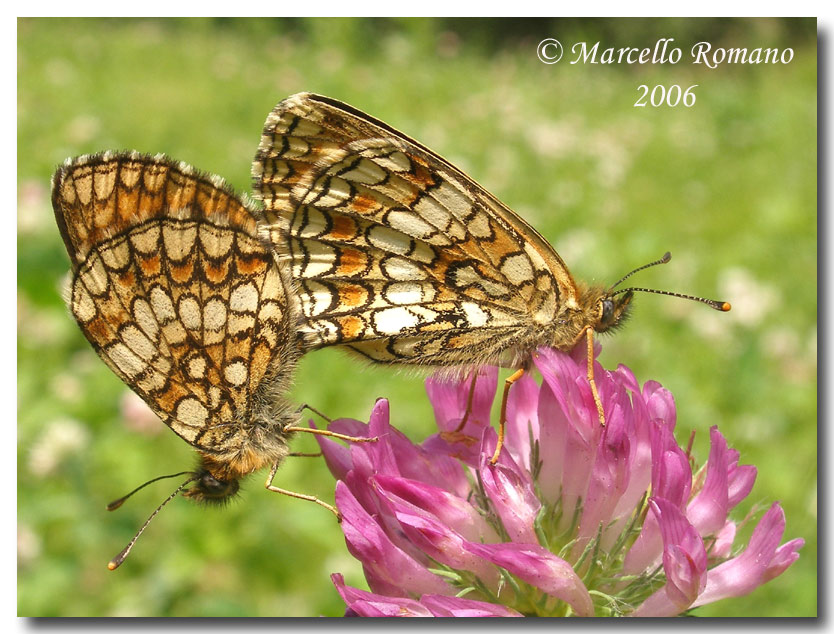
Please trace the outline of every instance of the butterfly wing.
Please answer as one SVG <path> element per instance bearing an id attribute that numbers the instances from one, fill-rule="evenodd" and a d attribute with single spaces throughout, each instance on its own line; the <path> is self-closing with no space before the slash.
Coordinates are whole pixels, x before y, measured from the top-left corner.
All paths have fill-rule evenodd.
<path id="1" fill-rule="evenodd" d="M 251 429 L 270 400 L 263 394 L 286 384 L 297 354 L 284 281 L 268 246 L 260 241 L 252 211 L 219 178 L 203 175 L 187 165 L 159 156 L 105 153 L 70 160 L 56 172 L 53 182 L 53 209 L 74 269 L 68 304 L 83 332 L 104 362 L 155 411 L 172 430 L 197 449 L 214 456 L 237 455 L 252 439 Z"/>
<path id="2" fill-rule="evenodd" d="M 497 361 L 515 350 L 517 358 L 541 336 L 542 328 L 553 323 L 562 309 L 576 304 L 576 286 L 563 262 L 546 241 L 524 221 L 448 162 L 389 126 L 343 103 L 318 95 L 300 94 L 281 102 L 268 117 L 253 169 L 255 191 L 264 202 L 266 223 L 274 246 L 290 261 L 300 296 L 304 323 L 301 329 L 310 347 L 345 344 L 377 362 L 449 365 Z"/>

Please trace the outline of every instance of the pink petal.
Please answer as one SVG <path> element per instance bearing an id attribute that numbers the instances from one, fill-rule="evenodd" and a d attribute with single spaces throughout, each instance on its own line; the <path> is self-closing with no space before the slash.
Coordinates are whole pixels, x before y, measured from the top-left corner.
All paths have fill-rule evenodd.
<path id="1" fill-rule="evenodd" d="M 459 461 L 443 453 L 429 450 L 421 446 L 415 445 L 403 434 L 392 427 L 387 439 L 399 473 L 404 477 L 425 482 L 448 490 L 456 494 L 465 496 L 471 488 L 463 467 Z"/>
<path id="2" fill-rule="evenodd" d="M 587 380 L 587 367 L 583 364 L 579 364 L 569 356 L 549 348 L 539 348 L 533 358 L 536 366 L 542 375 L 544 383 L 548 385 L 568 418 L 575 424 L 581 425 L 585 428 L 591 428 L 593 422 L 598 424 L 598 414 L 591 393 L 590 386 Z"/>
<path id="3" fill-rule="evenodd" d="M 701 580 L 705 581 L 705 576 L 698 571 L 697 566 L 689 554 L 679 546 L 673 544 L 664 549 L 663 566 L 669 580 L 666 585 L 666 593 L 681 613 L 696 599 Z"/>
<path id="4" fill-rule="evenodd" d="M 773 566 L 774 576 L 781 573 L 795 558 L 787 554 L 798 547 L 796 540 L 789 542 L 792 547 L 780 552 L 780 558 L 776 557 L 778 544 L 782 537 L 785 527 L 784 513 L 778 503 L 774 503 L 758 523 L 745 550 L 738 556 L 723 563 L 710 570 L 705 590 L 693 605 L 698 606 L 725 598 L 746 595 L 772 577 L 768 571 Z M 787 566 L 781 568 L 787 559 Z"/>
<path id="5" fill-rule="evenodd" d="M 371 437 L 367 424 L 354 419 L 344 418 L 337 419 L 328 424 L 328 430 L 338 433 L 351 436 L 360 437 Z"/>
<path id="6" fill-rule="evenodd" d="M 336 500 L 337 506 L 343 517 L 341 525 L 348 549 L 355 558 L 362 562 L 365 569 L 373 573 L 375 584 L 368 578 L 371 589 L 377 592 L 393 593 L 402 596 L 409 594 L 419 596 L 427 592 L 443 594 L 451 594 L 455 591 L 439 577 L 429 572 L 426 568 L 393 544 L 381 527 L 362 507 L 343 481 L 336 484 Z"/>
<path id="7" fill-rule="evenodd" d="M 634 509 L 641 501 L 651 482 L 652 463 L 651 440 L 651 426 L 646 407 L 639 390 L 639 385 L 629 387 L 624 379 L 618 379 L 631 393 L 632 410 L 630 414 L 626 411 L 629 424 L 627 433 L 629 438 L 630 452 L 628 458 L 629 465 L 627 489 L 622 495 L 612 514 L 614 517 L 623 518 L 610 530 L 617 533 L 624 529 L 624 524 L 628 519 Z M 627 371 L 629 376 L 633 376 L 628 368 L 620 364 L 617 371 L 618 375 Z"/>
<path id="8" fill-rule="evenodd" d="M 545 499 L 552 502 L 558 490 L 562 509 L 575 509 L 588 495 L 588 489 L 602 430 L 587 378 L 587 364 L 549 349 L 540 349 L 534 360 L 544 379 L 540 399 L 539 416 L 542 456 L 546 457 L 538 481 Z M 619 418 L 625 415 L 622 388 L 612 379 L 612 375 L 597 365 L 595 369 L 598 390 L 609 417 Z M 565 512 L 559 529 L 567 529 L 572 513 Z M 584 528 L 593 532 L 594 518 L 589 517 Z M 597 499 L 594 511 L 609 506 Z M 615 505 L 618 495 L 609 498 Z M 553 446 L 552 450 L 545 449 L 548 444 Z M 553 466 L 547 464 L 553 459 Z"/>
<path id="9" fill-rule="evenodd" d="M 527 371 L 511 388 L 508 396 L 507 407 L 507 419 L 505 447 L 512 455 L 517 463 L 522 465 L 530 473 L 530 461 L 531 439 L 535 441 L 539 439 L 539 426 L 537 413 L 540 389 L 534 378 Z"/>
<path id="10" fill-rule="evenodd" d="M 706 582 L 707 557 L 701 538 L 676 505 L 660 498 L 651 498 L 650 503 L 651 513 L 647 516 L 656 518 L 663 540 L 663 565 L 667 583 L 651 595 L 629 615 L 637 617 L 653 617 L 674 616 L 689 608 L 703 589 Z"/>
<path id="11" fill-rule="evenodd" d="M 687 506 L 686 516 L 702 536 L 709 536 L 721 529 L 726 522 L 728 510 L 728 450 L 726 441 L 714 425 L 710 430 L 711 449 L 706 468 L 706 478 L 702 489 Z"/>
<path id="12" fill-rule="evenodd" d="M 646 403 L 650 420 L 656 420 L 669 427 L 670 431 L 674 430 L 676 422 L 676 408 L 674 398 L 672 394 L 655 381 L 647 381 L 643 387 L 643 398 Z"/>
<path id="13" fill-rule="evenodd" d="M 374 443 L 353 443 L 349 446 L 352 468 L 342 479 L 348 486 L 367 512 L 377 514 L 380 510 L 375 494 L 367 483 L 370 478 L 378 473 L 399 475 L 399 470 L 391 442 L 392 437 L 400 433 L 389 426 L 389 405 L 387 400 L 379 399 L 375 404 L 370 417 L 368 427 L 368 435 L 379 439 Z"/>
<path id="14" fill-rule="evenodd" d="M 682 508 L 690 495 L 692 480 L 692 474 L 688 459 L 677 443 L 669 426 L 656 421 L 650 423 L 652 455 L 652 482 L 651 489 L 654 496 L 665 499 Z M 652 514 L 648 514 L 645 520 L 640 534 L 626 555 L 624 562 L 624 571 L 628 574 L 637 574 L 655 566 L 662 553 L 663 547 L 660 530 Z"/>
<path id="15" fill-rule="evenodd" d="M 417 546 L 433 560 L 456 570 L 465 570 L 473 573 L 493 592 L 497 591 L 499 579 L 494 567 L 479 557 L 465 550 L 463 537 L 428 514 L 408 505 L 392 503 L 392 509 L 403 531 L 410 541 Z"/>
<path id="16" fill-rule="evenodd" d="M 570 564 L 540 546 L 533 544 L 507 543 L 493 544 L 480 544 L 469 542 L 464 545 L 469 551 L 503 568 L 520 579 L 535 586 L 543 591 L 568 603 L 578 616 L 593 616 L 593 605 L 587 589 Z"/>
<path id="17" fill-rule="evenodd" d="M 676 505 L 661 498 L 651 498 L 650 506 L 657 517 L 664 544 L 663 563 L 667 578 L 667 591 L 672 599 L 683 609 L 692 603 L 703 589 L 706 582 L 707 557 L 702 538 Z"/>
<path id="18" fill-rule="evenodd" d="M 352 447 L 357 451 L 361 451 L 370 458 L 371 466 L 373 473 L 385 473 L 399 476 L 399 471 L 396 458 L 390 440 L 391 435 L 399 432 L 391 427 L 389 421 L 389 403 L 387 399 L 377 399 L 369 419 L 368 428 L 369 435 L 378 438 L 378 442 L 357 444 Z"/>
<path id="19" fill-rule="evenodd" d="M 386 488 L 385 484 L 393 485 L 393 488 L 413 492 L 409 484 L 420 485 L 400 478 L 379 476 L 379 480 L 373 479 L 372 484 L 384 502 L 385 507 L 385 516 L 391 516 L 397 524 L 392 530 L 385 530 L 392 540 L 408 553 L 416 548 L 420 551 L 414 555 L 416 559 L 421 560 L 426 556 L 452 568 L 474 572 L 490 589 L 497 590 L 498 578 L 493 567 L 482 560 L 465 551 L 462 546 L 464 539 L 460 534 L 430 512 L 400 497 Z M 467 502 L 457 499 L 461 504 L 455 508 L 445 504 L 445 510 L 453 510 L 450 514 L 460 517 L 461 513 L 453 513 Z M 493 530 L 485 525 L 488 535 L 497 538 Z M 482 518 L 470 516 L 465 519 L 483 522 Z M 477 511 L 470 507 L 471 512 L 477 516 Z M 452 496 L 448 496 L 445 501 L 451 501 Z M 472 528 L 465 523 L 463 528 Z"/>
<path id="20" fill-rule="evenodd" d="M 723 528 L 716 534 L 715 539 L 708 553 L 710 559 L 717 560 L 726 559 L 730 555 L 737 529 L 736 523 L 732 520 L 728 520 Z"/>
<path id="21" fill-rule="evenodd" d="M 645 518 L 639 535 L 626 554 L 623 564 L 623 572 L 628 575 L 635 575 L 645 572 L 654 567 L 662 553 L 662 539 L 656 515 L 652 513 L 648 513 Z"/>
<path id="22" fill-rule="evenodd" d="M 538 404 L 540 455 L 543 459 L 541 464 L 541 468 L 537 482 L 541 492 L 542 499 L 551 504 L 555 504 L 560 498 L 562 484 L 567 438 L 567 430 L 570 424 L 565 413 L 548 384 L 544 383 L 541 388 Z"/>
<path id="23" fill-rule="evenodd" d="M 675 439 L 670 426 L 654 422 L 652 426 L 652 456 L 653 460 L 652 481 L 652 494 L 657 497 L 661 497 L 674 503 L 682 509 L 689 498 L 692 484 L 692 473 L 688 458 Z"/>
<path id="24" fill-rule="evenodd" d="M 482 444 L 480 474 L 484 489 L 491 504 L 512 542 L 539 543 L 534 528 L 534 523 L 542 505 L 537 499 L 527 472 L 519 468 L 508 453 L 501 452 L 498 464 L 489 464 L 497 442 L 496 432 L 492 428 L 485 430 Z"/>
<path id="25" fill-rule="evenodd" d="M 562 508 L 571 511 L 563 513 L 563 519 L 569 524 L 573 509 L 578 507 L 582 499 L 586 496 L 595 458 L 598 441 L 602 429 L 595 418 L 592 429 L 584 428 L 584 423 L 574 424 L 576 420 L 569 417 L 569 423 L 565 435 L 565 454 L 563 468 L 561 496 Z"/>
<path id="26" fill-rule="evenodd" d="M 330 576 L 344 602 L 357 615 L 363 617 L 429 617 L 434 616 L 430 610 L 416 601 L 408 598 L 392 597 L 375 594 L 344 585 L 344 577 L 337 573 Z"/>
<path id="27" fill-rule="evenodd" d="M 442 489 L 422 482 L 405 478 L 380 475 L 374 479 L 381 493 L 390 499 L 392 496 L 409 503 L 431 514 L 444 524 L 459 533 L 466 539 L 472 541 L 498 541 L 498 536 L 476 508 L 465 499 Z"/>
<path id="28" fill-rule="evenodd" d="M 454 378 L 438 373 L 426 379 L 425 387 L 433 407 L 438 427 L 444 432 L 450 432 L 455 430 L 465 415 L 470 394 L 472 373 L 462 378 Z M 479 437 L 482 429 L 490 424 L 491 408 L 496 392 L 498 368 L 494 366 L 486 366 L 475 370 L 478 374 L 472 403 L 472 407 L 462 432 L 468 435 Z"/>
<path id="29" fill-rule="evenodd" d="M 441 432 L 428 437 L 420 446 L 430 455 L 440 455 L 459 461 L 475 469 L 479 458 L 479 437 L 472 436 L 458 432 Z"/>
<path id="30" fill-rule="evenodd" d="M 667 591 L 667 584 L 663 586 L 652 594 L 640 605 L 626 616 L 633 617 L 668 617 L 680 615 L 681 610 L 676 602 L 671 599 L 670 595 Z"/>
<path id="31" fill-rule="evenodd" d="M 433 406 L 438 427 L 441 431 L 422 442 L 422 448 L 430 455 L 440 455 L 458 460 L 472 467 L 477 467 L 479 442 L 483 431 L 490 423 L 491 406 L 496 393 L 498 367 L 490 366 L 477 370 L 478 375 L 473 396 L 471 410 L 463 429 L 457 430 L 466 413 L 471 387 L 471 374 L 461 379 L 450 378 L 439 372 L 426 380 L 426 388 Z"/>
<path id="32" fill-rule="evenodd" d="M 595 536 L 601 526 L 605 527 L 614 519 L 613 512 L 621 496 L 627 488 L 629 479 L 629 463 L 630 445 L 627 431 L 628 423 L 622 407 L 618 404 L 610 409 L 611 413 L 600 439 L 586 497 L 584 501 L 579 530 L 580 542 L 583 546 L 587 539 Z"/>
<path id="33" fill-rule="evenodd" d="M 429 608 L 435 616 L 442 617 L 520 617 L 524 615 L 502 605 L 467 599 L 440 595 L 424 595 L 419 602 Z"/>
<path id="34" fill-rule="evenodd" d="M 752 465 L 741 465 L 730 469 L 728 474 L 729 478 L 728 489 L 728 506 L 731 510 L 749 494 L 753 487 L 757 476 L 757 468 Z"/>
<path id="35" fill-rule="evenodd" d="M 797 538 L 784 544 L 777 549 L 775 554 L 764 574 L 763 581 L 766 582 L 780 575 L 799 558 L 798 550 L 804 546 L 804 539 Z"/>
<path id="36" fill-rule="evenodd" d="M 316 440 L 318 443 L 326 464 L 332 475 L 338 480 L 342 480 L 353 467 L 350 449 L 339 442 L 323 436 L 316 435 Z"/>
<path id="37" fill-rule="evenodd" d="M 677 443 L 669 426 L 654 419 L 649 425 L 651 440 L 652 467 L 651 490 L 656 497 L 668 500 L 682 508 L 689 496 L 692 480 L 692 475 L 688 459 Z M 624 562 L 624 572 L 628 574 L 638 574 L 652 568 L 658 561 L 662 554 L 663 545 L 660 531 L 655 515 L 650 513 L 646 516 L 640 533 L 632 546 L 627 553 Z"/>
<path id="38" fill-rule="evenodd" d="M 618 383 L 635 395 L 641 395 L 640 385 L 633 373 L 628 367 L 623 364 L 619 364 L 614 374 Z"/>

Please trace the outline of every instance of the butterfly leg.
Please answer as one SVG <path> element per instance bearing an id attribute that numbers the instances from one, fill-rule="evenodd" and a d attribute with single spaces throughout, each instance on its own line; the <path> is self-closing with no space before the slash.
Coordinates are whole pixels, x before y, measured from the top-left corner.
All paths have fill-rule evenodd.
<path id="1" fill-rule="evenodd" d="M 379 437 L 357 437 L 338 433 L 327 430 L 318 429 L 293 426 L 284 427 L 284 431 L 288 433 L 293 432 L 302 432 L 314 434 L 351 442 L 376 442 Z"/>
<path id="2" fill-rule="evenodd" d="M 520 368 L 505 380 L 505 384 L 503 392 L 502 399 L 498 435 L 498 439 L 495 452 L 489 463 L 494 465 L 499 458 L 501 450 L 503 446 L 504 440 L 506 421 L 506 411 L 509 391 L 512 385 L 523 376 L 525 372 L 525 368 Z"/>
<path id="3" fill-rule="evenodd" d="M 605 417 L 603 408 L 594 378 L 594 358 L 593 331 L 590 327 L 586 329 L 587 349 L 587 374 L 592 394 L 597 410 L 599 419 L 601 426 L 605 426 Z"/>
<path id="4" fill-rule="evenodd" d="M 275 462 L 271 468 L 269 475 L 265 484 L 265 488 L 270 491 L 296 498 L 314 502 L 332 512 L 336 517 L 338 522 L 341 522 L 342 517 L 340 513 L 334 506 L 327 503 L 314 496 L 291 491 L 277 487 L 272 484 L 278 468 L 278 462 Z"/>
<path id="5" fill-rule="evenodd" d="M 473 372 L 465 413 L 458 426 L 453 432 L 461 432 L 466 423 L 467 422 L 471 412 L 474 399 L 475 388 L 478 375 L 477 368 Z"/>
<path id="6" fill-rule="evenodd" d="M 293 426 L 290 426 L 283 429 L 287 432 L 303 432 L 321 435 L 351 442 L 374 442 L 378 439 L 376 437 L 370 438 L 349 436 L 326 430 L 323 430 Z M 333 422 L 330 418 L 308 404 L 304 404 L 295 412 L 298 414 L 307 409 L 329 423 Z M 298 456 L 315 457 L 321 454 L 293 454 Z"/>
<path id="7" fill-rule="evenodd" d="M 331 424 L 332 420 L 321 412 L 311 406 L 307 404 L 302 404 L 296 411 L 297 414 L 299 414 L 306 409 L 315 414 L 321 418 Z"/>

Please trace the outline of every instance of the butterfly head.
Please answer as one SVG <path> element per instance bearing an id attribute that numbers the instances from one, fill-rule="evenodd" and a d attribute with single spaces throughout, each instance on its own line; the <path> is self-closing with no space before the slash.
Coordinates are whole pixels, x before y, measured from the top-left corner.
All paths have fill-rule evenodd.
<path id="1" fill-rule="evenodd" d="M 207 468 L 202 468 L 195 472 L 196 479 L 190 488 L 183 493 L 184 496 L 197 502 L 203 502 L 211 504 L 221 504 L 226 502 L 238 493 L 240 487 L 239 480 L 235 478 L 223 479 L 215 476 Z"/>
<path id="2" fill-rule="evenodd" d="M 600 333 L 620 326 L 628 315 L 628 311 L 634 292 L 638 291 L 650 293 L 668 295 L 700 302 L 706 304 L 716 310 L 724 312 L 728 311 L 732 308 L 728 302 L 706 299 L 701 297 L 666 291 L 636 287 L 614 290 L 617 286 L 637 272 L 656 265 L 668 263 L 672 257 L 668 251 L 659 259 L 637 268 L 631 271 L 608 289 L 593 288 L 588 290 L 583 299 L 583 305 L 596 307 L 596 313 L 592 321 L 595 330 Z"/>
<path id="3" fill-rule="evenodd" d="M 193 478 L 193 483 L 182 495 L 199 503 L 216 504 L 224 504 L 237 494 L 240 488 L 240 480 L 269 463 L 269 459 L 253 451 L 243 450 L 233 457 L 220 458 L 201 452 L 198 467 L 192 472 Z M 275 457 L 276 460 L 280 460 L 285 454 Z"/>
<path id="4" fill-rule="evenodd" d="M 598 299 L 596 307 L 597 313 L 597 318 L 594 328 L 595 331 L 601 333 L 621 326 L 628 315 L 628 312 L 634 292 L 629 291 L 615 296 L 606 292 Z"/>

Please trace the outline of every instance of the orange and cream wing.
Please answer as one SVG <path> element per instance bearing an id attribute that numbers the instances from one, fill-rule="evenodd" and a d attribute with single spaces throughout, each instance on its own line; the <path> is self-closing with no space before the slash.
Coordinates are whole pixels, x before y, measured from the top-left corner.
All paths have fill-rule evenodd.
<path id="1" fill-rule="evenodd" d="M 505 206 L 441 157 L 382 122 L 338 101 L 311 94 L 298 94 L 280 103 L 267 119 L 253 167 L 255 192 L 264 202 L 265 229 L 280 256 L 290 259 L 301 302 L 303 331 L 308 347 L 344 344 L 378 362 L 446 365 L 497 360 L 505 351 L 536 339 L 536 333 L 555 320 L 561 309 L 577 305 L 576 287 L 562 260 L 539 234 Z"/>
<path id="2" fill-rule="evenodd" d="M 68 305 L 87 338 L 104 362 L 182 438 L 208 455 L 234 455 L 250 441 L 253 411 L 265 387 L 289 374 L 296 357 L 295 333 L 282 276 L 269 246 L 260 241 L 253 212 L 219 178 L 201 174 L 189 166 L 161 156 L 150 157 L 136 153 L 106 153 L 67 160 L 53 178 L 53 208 L 74 269 Z"/>

